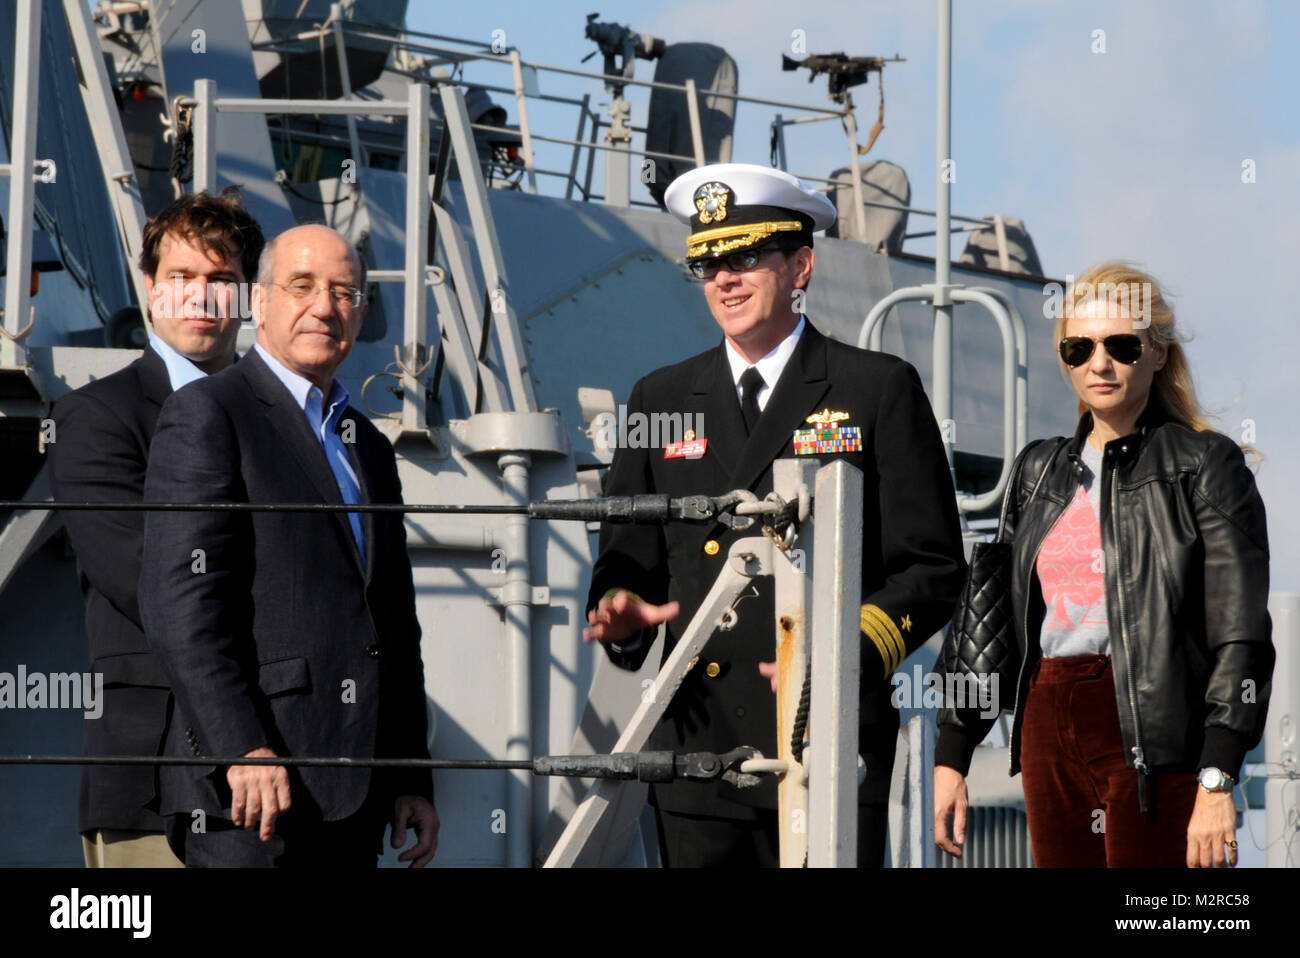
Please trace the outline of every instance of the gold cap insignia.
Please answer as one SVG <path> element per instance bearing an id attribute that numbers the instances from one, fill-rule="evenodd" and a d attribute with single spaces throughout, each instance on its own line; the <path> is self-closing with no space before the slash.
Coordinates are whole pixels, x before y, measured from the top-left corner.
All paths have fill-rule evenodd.
<path id="1" fill-rule="evenodd" d="M 735 196 L 726 184 L 716 181 L 710 181 L 697 188 L 693 196 L 693 201 L 698 213 L 701 224 L 720 223 L 727 219 L 729 201 Z"/>

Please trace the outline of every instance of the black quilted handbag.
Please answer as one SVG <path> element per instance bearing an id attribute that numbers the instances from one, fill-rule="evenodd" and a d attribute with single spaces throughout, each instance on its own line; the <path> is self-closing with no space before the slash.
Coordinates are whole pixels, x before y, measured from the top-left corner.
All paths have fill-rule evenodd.
<path id="1" fill-rule="evenodd" d="M 1012 597 L 1013 545 L 1004 538 L 1008 513 L 1027 453 L 1039 443 L 1031 443 L 1017 458 L 1010 473 L 1002 504 L 997 534 L 992 541 L 976 543 L 970 555 L 967 578 L 940 656 L 944 672 L 948 674 L 974 674 L 980 677 L 980 685 L 986 685 L 990 675 L 998 674 L 1000 686 L 1017 678 L 1020 656 L 1016 638 Z M 1032 500 L 1054 458 L 1053 454 L 1047 460 L 1026 501 Z"/>

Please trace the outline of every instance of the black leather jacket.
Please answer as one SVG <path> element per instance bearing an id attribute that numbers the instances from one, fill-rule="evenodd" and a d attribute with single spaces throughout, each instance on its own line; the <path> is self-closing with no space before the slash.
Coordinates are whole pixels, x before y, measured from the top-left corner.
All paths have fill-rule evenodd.
<path id="1" fill-rule="evenodd" d="M 1212 765 L 1236 777 L 1245 755 L 1263 736 L 1274 656 L 1268 611 L 1269 560 L 1264 506 L 1240 449 L 1230 438 L 1212 431 L 1195 432 L 1170 418 L 1152 402 L 1139 418 L 1135 432 L 1106 444 L 1099 482 L 1105 589 L 1117 707 L 1128 766 L 1142 772 L 1191 771 Z M 1046 609 L 1034 563 L 1045 538 L 1077 493 L 1083 467 L 1078 454 L 1092 426 L 1091 413 L 1084 413 L 1074 437 L 1042 440 L 1028 450 L 1008 514 L 1007 534 L 1013 544 L 1013 585 L 1017 649 L 958 649 L 958 670 L 997 669 L 1003 709 L 1014 706 L 1010 753 L 1011 775 L 1019 771 L 1020 730 L 1030 671 L 1040 656 L 1039 636 Z M 940 710 L 935 762 L 967 773 L 973 751 L 994 723 L 975 708 Z M 1042 483 L 1032 501 L 1024 502 L 1041 473 Z"/>

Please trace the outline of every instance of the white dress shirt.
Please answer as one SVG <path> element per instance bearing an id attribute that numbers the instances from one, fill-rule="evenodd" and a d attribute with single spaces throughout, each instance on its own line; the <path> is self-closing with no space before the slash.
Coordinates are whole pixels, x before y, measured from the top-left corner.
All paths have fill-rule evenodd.
<path id="1" fill-rule="evenodd" d="M 801 313 L 799 322 L 791 333 L 779 344 L 756 363 L 751 363 L 741 355 L 729 341 L 724 339 L 726 353 L 735 387 L 738 402 L 743 401 L 742 390 L 739 384 L 743 374 L 751 365 L 756 366 L 764 381 L 764 385 L 757 394 L 756 401 L 760 411 L 764 409 L 776 383 L 792 355 L 805 325 L 805 318 Z M 611 647 L 622 653 L 634 652 L 646 639 L 645 633 L 638 633 L 623 643 L 610 643 Z"/>
<path id="2" fill-rule="evenodd" d="M 776 383 L 794 351 L 805 324 L 805 318 L 801 313 L 799 322 L 790 334 L 772 350 L 756 362 L 752 363 L 739 353 L 729 340 L 725 340 L 726 354 L 735 386 L 738 402 L 743 402 L 743 397 L 740 380 L 745 370 L 751 366 L 756 367 L 764 382 L 757 395 L 756 400 L 759 410 L 764 410 Z"/>

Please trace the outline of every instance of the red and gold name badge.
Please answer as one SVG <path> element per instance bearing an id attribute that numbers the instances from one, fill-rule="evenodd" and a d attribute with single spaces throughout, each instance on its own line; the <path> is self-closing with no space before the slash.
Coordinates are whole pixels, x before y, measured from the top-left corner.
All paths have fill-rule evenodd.
<path id="1" fill-rule="evenodd" d="M 682 458 L 697 459 L 704 455 L 707 447 L 708 439 L 692 439 L 678 443 L 671 443 L 665 446 L 664 459 Z"/>
<path id="2" fill-rule="evenodd" d="M 792 439 L 794 455 L 810 455 L 861 452 L 861 427 L 841 425 L 849 419 L 849 413 L 826 409 L 808 416 L 805 421 L 813 428 L 795 430 Z"/>

